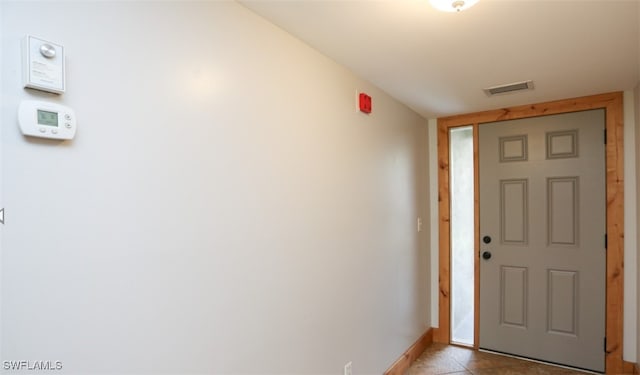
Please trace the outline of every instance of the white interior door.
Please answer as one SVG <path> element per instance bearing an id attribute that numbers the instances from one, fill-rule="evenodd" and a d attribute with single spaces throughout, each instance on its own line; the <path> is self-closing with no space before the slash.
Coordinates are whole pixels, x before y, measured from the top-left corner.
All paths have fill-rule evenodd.
<path id="1" fill-rule="evenodd" d="M 604 109 L 479 125 L 480 253 L 480 348 L 602 372 L 604 367 L 606 260 L 605 239 L 606 223 Z"/>

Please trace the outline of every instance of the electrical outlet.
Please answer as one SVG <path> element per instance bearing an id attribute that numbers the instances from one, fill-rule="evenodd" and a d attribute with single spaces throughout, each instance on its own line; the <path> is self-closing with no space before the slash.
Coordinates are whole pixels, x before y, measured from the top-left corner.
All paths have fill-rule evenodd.
<path id="1" fill-rule="evenodd" d="M 417 220 L 417 232 L 421 232 L 422 230 L 422 221 L 421 217 L 418 217 Z"/>
<path id="2" fill-rule="evenodd" d="M 352 363 L 350 360 L 344 367 L 344 371 L 343 375 L 352 375 Z"/>

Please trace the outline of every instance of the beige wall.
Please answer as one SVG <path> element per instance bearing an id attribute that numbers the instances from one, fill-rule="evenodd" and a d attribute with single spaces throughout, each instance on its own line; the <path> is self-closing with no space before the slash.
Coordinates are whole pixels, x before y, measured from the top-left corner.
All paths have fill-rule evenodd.
<path id="1" fill-rule="evenodd" d="M 417 216 L 429 229 L 427 121 L 370 84 L 234 2 L 45 2 L 1 2 L 2 68 L 2 199 L 8 222 L 2 229 L 2 360 L 61 360 L 64 366 L 60 374 L 180 374 L 197 373 L 240 374 L 341 374 L 345 362 L 352 361 L 355 374 L 380 374 L 429 327 L 429 231 L 416 232 Z M 27 33 L 64 44 L 67 54 L 68 92 L 59 97 L 21 89 L 19 41 Z M 77 139 L 63 143 L 23 138 L 16 125 L 16 108 L 21 100 L 35 98 L 61 102 L 74 108 L 78 119 Z M 368 116 L 355 111 L 356 90 L 363 90 L 373 97 L 373 113 Z"/>
<path id="2" fill-rule="evenodd" d="M 634 91 L 634 100 L 635 106 L 634 110 L 635 116 L 635 142 L 636 150 L 640 150 L 640 83 Z M 640 322 L 640 306 L 638 306 L 638 302 L 640 302 L 640 277 L 637 277 L 637 286 L 636 290 L 637 294 L 636 305 L 637 322 Z M 636 330 L 636 335 L 636 363 L 640 358 L 640 330 Z M 640 176 L 640 153 L 636 153 L 636 176 Z M 637 229 L 633 234 L 637 239 L 640 232 L 640 220 L 636 224 Z M 635 193 L 636 197 L 640 196 L 640 184 L 637 184 Z M 637 269 L 640 270 L 640 256 L 637 256 Z M 638 211 L 640 213 L 640 205 L 637 205 Z M 640 200 L 638 200 L 636 204 L 640 204 Z M 639 251 L 636 247 L 635 252 Z"/>
<path id="3" fill-rule="evenodd" d="M 625 361 L 636 362 L 637 303 L 637 237 L 636 233 L 637 223 L 637 197 L 635 193 L 637 188 L 636 157 L 636 120 L 635 109 L 636 103 L 634 91 L 624 91 L 624 191 L 633 193 L 625 194 L 624 227 L 625 236 L 624 241 L 624 259 L 625 263 L 624 282 L 624 336 L 623 357 Z"/>
<path id="4" fill-rule="evenodd" d="M 640 176 L 640 81 L 634 91 L 634 99 L 635 107 L 634 105 L 635 123 L 635 144 L 637 152 L 636 155 L 636 176 Z M 636 309 L 637 323 L 640 323 L 640 277 L 637 277 L 637 290 Z M 638 324 L 636 334 L 636 362 L 640 362 L 640 324 Z M 636 224 L 637 230 L 634 232 L 637 239 L 640 232 L 640 219 Z M 640 270 L 640 254 L 637 255 L 637 270 Z M 640 197 L 640 184 L 637 184 L 636 197 Z M 640 199 L 637 199 L 637 212 L 640 212 Z M 640 54 L 638 57 L 638 68 L 640 73 Z M 638 17 L 640 20 L 640 6 L 638 6 Z M 640 24 L 638 27 L 638 35 L 640 36 Z M 639 38 L 639 45 L 640 43 L 640 37 Z M 638 249 L 635 249 L 637 253 Z"/>

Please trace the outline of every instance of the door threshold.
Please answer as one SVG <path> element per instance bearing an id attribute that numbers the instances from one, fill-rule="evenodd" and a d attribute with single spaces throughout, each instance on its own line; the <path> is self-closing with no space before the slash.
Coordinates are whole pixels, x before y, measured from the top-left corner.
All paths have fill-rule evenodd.
<path id="1" fill-rule="evenodd" d="M 519 356 L 511 354 L 483 348 L 477 349 L 482 352 L 498 355 L 526 361 L 535 363 L 557 367 L 580 372 L 587 374 L 601 375 L 605 372 L 599 372 L 591 370 L 575 367 L 565 365 L 557 363 L 545 361 L 540 360 L 527 357 Z"/>

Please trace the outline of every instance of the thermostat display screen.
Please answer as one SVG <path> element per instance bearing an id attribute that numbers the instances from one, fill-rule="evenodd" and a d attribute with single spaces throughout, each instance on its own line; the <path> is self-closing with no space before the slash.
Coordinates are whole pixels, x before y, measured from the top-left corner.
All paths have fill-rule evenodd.
<path id="1" fill-rule="evenodd" d="M 53 126 L 57 127 L 58 125 L 58 113 L 56 112 L 51 112 L 38 109 L 37 112 L 37 121 L 39 125 Z"/>

